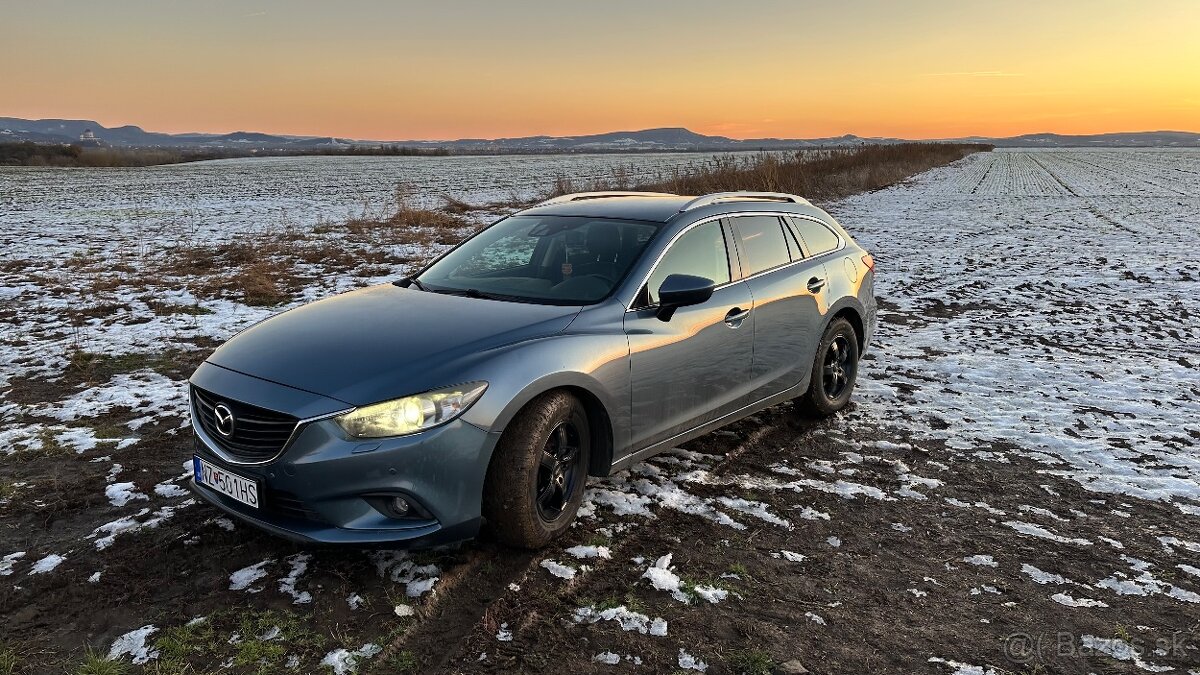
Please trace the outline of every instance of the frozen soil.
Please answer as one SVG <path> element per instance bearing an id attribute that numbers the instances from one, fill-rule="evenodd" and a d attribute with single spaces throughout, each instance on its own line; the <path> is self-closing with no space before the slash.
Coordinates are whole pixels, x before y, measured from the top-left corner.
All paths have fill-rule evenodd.
<path id="1" fill-rule="evenodd" d="M 70 230 L 7 248 L 0 265 L 0 648 L 15 659 L 17 672 L 76 672 L 88 649 L 148 673 L 261 672 L 770 672 L 790 661 L 814 672 L 1053 673 L 1200 672 L 1200 292 L 1200 152 L 1060 151 L 983 153 L 879 192 L 828 206 L 876 256 L 882 320 L 852 407 L 831 420 L 802 420 L 783 404 L 609 478 L 591 481 L 579 522 L 564 540 L 536 553 L 508 550 L 484 539 L 448 550 L 409 552 L 298 547 L 227 520 L 183 491 L 190 454 L 182 381 L 221 339 L 278 309 L 192 293 L 191 288 L 229 269 L 191 270 L 157 278 L 112 272 L 114 256 L 135 266 L 162 253 L 152 249 L 133 255 L 124 248 L 145 236 L 110 223 L 65 267 Z M 340 258 L 339 266 L 295 294 L 291 303 L 386 278 L 377 261 Z M 430 254 L 437 242 L 395 250 L 397 260 Z"/>

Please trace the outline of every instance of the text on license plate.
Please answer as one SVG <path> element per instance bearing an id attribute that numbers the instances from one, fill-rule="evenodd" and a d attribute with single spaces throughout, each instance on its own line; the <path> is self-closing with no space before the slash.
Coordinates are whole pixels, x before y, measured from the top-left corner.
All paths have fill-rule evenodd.
<path id="1" fill-rule="evenodd" d="M 257 508 L 259 504 L 258 487 L 256 481 L 231 473 L 204 460 L 199 457 L 193 456 L 193 465 L 196 482 L 245 504 Z"/>

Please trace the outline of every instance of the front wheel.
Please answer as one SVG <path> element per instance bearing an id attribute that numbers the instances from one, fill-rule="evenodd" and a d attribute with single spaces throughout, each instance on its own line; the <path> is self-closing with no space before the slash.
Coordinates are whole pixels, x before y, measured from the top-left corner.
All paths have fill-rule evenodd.
<path id="1" fill-rule="evenodd" d="M 575 397 L 563 391 L 555 391 L 543 395 L 526 406 L 506 429 L 499 442 L 488 469 L 483 496 L 483 513 L 493 534 L 503 543 L 522 548 L 540 548 L 559 536 L 569 527 L 582 500 L 590 453 L 590 430 L 585 410 Z"/>
<path id="2" fill-rule="evenodd" d="M 821 417 L 836 413 L 848 404 L 856 381 L 859 352 L 856 334 L 848 320 L 840 318 L 831 322 L 820 341 L 813 364 L 808 391 L 796 401 L 797 410 L 806 416 Z"/>

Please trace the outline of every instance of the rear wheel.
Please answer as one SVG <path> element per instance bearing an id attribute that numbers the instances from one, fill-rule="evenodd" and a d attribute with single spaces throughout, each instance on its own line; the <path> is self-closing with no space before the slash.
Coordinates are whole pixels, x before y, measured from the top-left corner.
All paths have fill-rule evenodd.
<path id="1" fill-rule="evenodd" d="M 582 500 L 590 452 L 590 430 L 585 410 L 575 397 L 563 391 L 547 393 L 528 404 L 517 416 L 502 435 L 489 467 L 483 493 L 483 513 L 493 534 L 503 543 L 524 548 L 540 548 L 559 536 L 569 527 Z"/>
<path id="2" fill-rule="evenodd" d="M 809 390 L 796 401 L 797 410 L 802 414 L 812 417 L 828 416 L 841 410 L 848 404 L 856 381 L 859 352 L 856 334 L 850 323 L 841 317 L 831 322 L 824 334 L 818 347 L 812 368 Z"/>

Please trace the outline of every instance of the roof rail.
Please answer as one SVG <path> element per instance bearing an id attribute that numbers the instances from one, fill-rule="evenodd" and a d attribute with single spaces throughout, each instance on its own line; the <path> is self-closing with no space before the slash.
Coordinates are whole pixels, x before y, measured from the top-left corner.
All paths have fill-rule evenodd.
<path id="1" fill-rule="evenodd" d="M 765 201 L 788 202 L 800 204 L 811 204 L 808 200 L 793 194 L 768 192 L 735 191 L 715 193 L 694 198 L 680 208 L 680 213 L 702 207 L 720 203 L 744 201 Z"/>
<path id="2" fill-rule="evenodd" d="M 631 197 L 635 196 L 652 197 L 679 196 L 671 193 L 628 191 L 594 191 L 592 192 L 581 192 L 562 195 L 548 199 L 539 203 L 538 206 L 555 204 L 594 199 L 613 197 Z"/>

